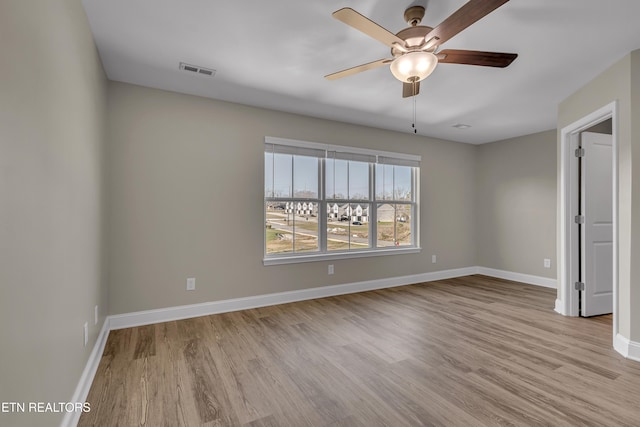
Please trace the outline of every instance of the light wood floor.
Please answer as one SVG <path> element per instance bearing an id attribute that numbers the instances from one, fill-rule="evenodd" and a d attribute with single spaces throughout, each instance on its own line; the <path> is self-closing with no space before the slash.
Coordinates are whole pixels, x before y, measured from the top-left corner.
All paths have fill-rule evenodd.
<path id="1" fill-rule="evenodd" d="M 640 426 L 640 363 L 625 360 L 612 349 L 611 316 L 586 319 L 564 317 L 552 312 L 556 291 L 478 275 L 460 278 L 139 327 L 111 332 L 89 396 L 91 412 L 83 414 L 79 426 L 377 426 L 586 425 L 609 426 Z"/>

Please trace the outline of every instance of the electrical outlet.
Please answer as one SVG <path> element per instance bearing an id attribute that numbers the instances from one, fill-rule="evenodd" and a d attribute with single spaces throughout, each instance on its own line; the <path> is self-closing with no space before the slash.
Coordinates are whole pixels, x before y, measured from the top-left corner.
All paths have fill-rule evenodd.
<path id="1" fill-rule="evenodd" d="M 186 290 L 195 290 L 196 283 L 196 279 L 194 278 L 188 278 L 187 281 Z"/>
<path id="2" fill-rule="evenodd" d="M 86 348 L 86 346 L 88 342 L 88 322 L 85 322 L 84 325 L 84 345 Z"/>
<path id="3" fill-rule="evenodd" d="M 94 325 L 97 325 L 98 323 L 98 305 L 95 305 L 94 310 Z"/>
<path id="4" fill-rule="evenodd" d="M 329 275 L 333 275 L 334 273 L 334 266 L 335 265 L 332 264 L 328 265 L 328 273 Z"/>
<path id="5" fill-rule="evenodd" d="M 544 267 L 547 268 L 551 268 L 551 260 L 549 259 L 544 259 Z"/>
<path id="6" fill-rule="evenodd" d="M 433 255 L 432 256 L 432 263 L 434 263 L 434 265 L 437 261 L 437 258 L 435 254 Z"/>

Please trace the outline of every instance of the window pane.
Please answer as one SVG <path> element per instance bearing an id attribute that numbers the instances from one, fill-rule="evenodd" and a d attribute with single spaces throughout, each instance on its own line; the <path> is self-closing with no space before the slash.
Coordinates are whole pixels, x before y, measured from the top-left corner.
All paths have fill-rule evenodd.
<path id="1" fill-rule="evenodd" d="M 335 199 L 334 171 L 335 167 L 333 159 L 326 159 L 324 163 L 325 169 L 324 168 L 325 190 L 324 188 L 325 194 L 326 199 Z"/>
<path id="2" fill-rule="evenodd" d="M 326 186 L 326 194 L 328 199 L 347 199 L 348 191 L 347 183 L 348 171 L 348 161 L 339 159 L 327 159 L 326 162 L 325 180 Z"/>
<path id="3" fill-rule="evenodd" d="M 350 210 L 349 212 L 351 221 L 350 224 L 350 230 L 349 234 L 350 238 L 350 249 L 365 249 L 370 247 L 369 242 L 369 213 L 370 207 L 367 203 L 363 205 L 359 204 L 350 204 Z"/>
<path id="4" fill-rule="evenodd" d="M 318 199 L 318 158 L 313 157 L 301 156 L 296 155 L 294 158 L 294 192 L 293 197 Z"/>
<path id="5" fill-rule="evenodd" d="M 411 212 L 412 208 L 410 204 L 396 204 L 396 238 L 397 246 L 403 246 L 412 244 L 412 214 Z"/>
<path id="6" fill-rule="evenodd" d="M 286 204 L 282 202 L 267 202 L 265 207 L 266 211 L 266 228 L 265 232 L 266 250 L 266 254 L 281 254 L 293 252 L 293 247 L 292 220 L 291 215 L 287 210 Z"/>
<path id="7" fill-rule="evenodd" d="M 369 163 L 353 161 L 349 161 L 349 199 L 368 200 L 369 198 Z"/>
<path id="8" fill-rule="evenodd" d="M 412 197 L 412 181 L 411 176 L 412 168 L 405 166 L 394 166 L 394 200 L 405 200 L 409 201 Z"/>
<path id="9" fill-rule="evenodd" d="M 376 200 L 389 200 L 412 201 L 412 167 L 383 164 L 376 164 Z"/>
<path id="10" fill-rule="evenodd" d="M 348 214 L 348 204 L 332 203 L 328 203 L 327 222 L 326 226 L 327 234 L 327 250 L 332 251 L 349 250 L 349 238 L 350 218 Z"/>
<path id="11" fill-rule="evenodd" d="M 265 171 L 264 179 L 265 189 L 265 197 L 273 197 L 273 153 L 269 152 L 265 152 L 265 165 L 264 163 Z"/>
<path id="12" fill-rule="evenodd" d="M 327 227 L 327 250 L 332 251 L 340 251 L 369 248 L 369 214 L 370 204 L 351 203 L 337 204 L 330 204 L 330 211 L 329 215 L 334 215 L 328 218 Z"/>
<path id="13" fill-rule="evenodd" d="M 411 214 L 412 206 L 409 204 L 399 204 L 377 203 L 377 247 L 403 246 L 412 244 Z"/>
<path id="14" fill-rule="evenodd" d="M 301 201 L 296 203 L 295 210 L 295 215 L 293 215 L 295 236 L 294 237 L 294 252 L 310 252 L 319 250 L 318 237 L 318 204 L 314 203 Z"/>
<path id="15" fill-rule="evenodd" d="M 327 224 L 327 250 L 332 251 L 360 249 L 369 248 L 369 212 L 370 206 L 367 204 L 344 204 L 334 203 L 328 205 Z"/>
<path id="16" fill-rule="evenodd" d="M 393 189 L 393 165 L 376 164 L 376 200 L 388 200 L 392 199 Z"/>
<path id="17" fill-rule="evenodd" d="M 266 202 L 266 254 L 280 254 L 296 252 L 319 251 L 318 236 L 318 203 L 302 201 L 294 202 Z"/>
<path id="18" fill-rule="evenodd" d="M 293 156 L 288 154 L 281 154 L 277 153 L 273 155 L 274 157 L 274 197 L 292 197 L 292 170 Z"/>
<path id="19" fill-rule="evenodd" d="M 382 247 L 395 246 L 395 205 L 387 203 L 377 203 L 377 247 Z"/>

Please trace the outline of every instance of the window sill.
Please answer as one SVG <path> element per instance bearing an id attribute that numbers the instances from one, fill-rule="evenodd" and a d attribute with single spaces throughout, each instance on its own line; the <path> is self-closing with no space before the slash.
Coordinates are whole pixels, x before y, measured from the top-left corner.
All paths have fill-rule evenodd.
<path id="1" fill-rule="evenodd" d="M 419 253 L 421 252 L 421 247 L 406 247 L 408 248 L 390 249 L 384 249 L 355 252 L 346 252 L 305 255 L 271 257 L 262 259 L 265 266 L 311 262 L 356 258 L 361 258 L 396 255 Z"/>

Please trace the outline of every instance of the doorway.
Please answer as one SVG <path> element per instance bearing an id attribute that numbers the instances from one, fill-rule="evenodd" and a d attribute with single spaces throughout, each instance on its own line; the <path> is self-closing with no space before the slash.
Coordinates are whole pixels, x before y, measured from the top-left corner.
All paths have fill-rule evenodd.
<path id="1" fill-rule="evenodd" d="M 611 276 L 611 293 L 613 320 L 613 337 L 617 335 L 617 324 L 618 264 L 617 241 L 618 232 L 617 217 L 618 204 L 617 191 L 618 184 L 617 179 L 617 103 L 613 102 L 564 128 L 560 131 L 560 201 L 559 226 L 560 230 L 559 243 L 559 258 L 558 295 L 555 310 L 563 315 L 572 316 L 580 316 L 582 307 L 580 283 L 585 283 L 581 280 L 586 274 L 585 253 L 581 252 L 585 238 L 582 228 L 577 226 L 576 221 L 582 220 L 576 217 L 580 212 L 581 199 L 580 164 L 576 159 L 576 151 L 581 145 L 583 132 L 592 131 L 610 133 L 611 144 L 610 155 L 611 169 L 609 186 L 610 203 L 607 208 L 611 213 L 611 241 L 605 249 L 601 244 L 599 256 L 611 256 L 611 270 L 609 274 L 603 270 L 594 273 Z"/>

